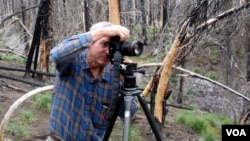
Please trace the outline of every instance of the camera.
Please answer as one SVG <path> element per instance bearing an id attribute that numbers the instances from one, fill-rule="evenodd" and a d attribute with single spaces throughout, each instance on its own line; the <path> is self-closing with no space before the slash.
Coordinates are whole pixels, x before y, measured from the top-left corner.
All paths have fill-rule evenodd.
<path id="1" fill-rule="evenodd" d="M 109 57 L 111 61 L 112 61 L 114 57 L 114 53 L 117 51 L 119 51 L 122 55 L 123 56 L 138 56 L 142 54 L 143 50 L 143 43 L 139 41 L 135 41 L 129 42 L 127 41 L 121 42 L 119 36 L 118 36 L 111 38 L 111 39 L 109 47 Z"/>

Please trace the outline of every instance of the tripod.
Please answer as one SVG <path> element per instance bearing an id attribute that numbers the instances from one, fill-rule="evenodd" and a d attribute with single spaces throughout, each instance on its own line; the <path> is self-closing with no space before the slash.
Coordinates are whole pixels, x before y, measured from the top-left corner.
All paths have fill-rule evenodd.
<path id="1" fill-rule="evenodd" d="M 124 121 L 123 137 L 123 141 L 128 141 L 129 133 L 131 118 L 131 113 L 130 111 L 133 97 L 137 97 L 142 108 L 152 129 L 157 141 L 163 141 L 159 130 L 155 122 L 154 123 L 154 118 L 149 109 L 147 106 L 147 103 L 143 96 L 141 95 L 142 91 L 136 87 L 136 79 L 134 75 L 132 74 L 135 72 L 136 68 L 136 64 L 129 64 L 124 71 L 124 86 L 120 91 L 120 95 L 114 99 L 113 104 L 113 114 L 110 119 L 108 127 L 104 136 L 104 141 L 108 141 L 108 139 L 111 133 L 114 126 L 115 121 L 118 115 L 120 108 L 122 104 L 125 104 Z"/>

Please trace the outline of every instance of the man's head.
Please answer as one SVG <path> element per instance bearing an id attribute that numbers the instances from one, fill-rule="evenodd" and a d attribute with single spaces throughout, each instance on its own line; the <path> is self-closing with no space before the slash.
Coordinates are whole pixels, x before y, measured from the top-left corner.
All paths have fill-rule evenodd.
<path id="1" fill-rule="evenodd" d="M 88 60 L 90 67 L 103 67 L 109 63 L 109 48 L 110 38 L 105 36 L 93 42 L 93 44 L 89 46 Z M 90 29 L 90 31 L 98 30 L 99 29 L 113 25 L 112 23 L 104 21 L 105 22 L 99 22 L 93 25 Z"/>

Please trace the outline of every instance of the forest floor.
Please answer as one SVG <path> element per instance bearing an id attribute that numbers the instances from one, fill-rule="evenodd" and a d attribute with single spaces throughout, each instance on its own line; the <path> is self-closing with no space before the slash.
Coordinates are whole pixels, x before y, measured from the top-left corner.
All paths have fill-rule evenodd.
<path id="1" fill-rule="evenodd" d="M 38 141 L 45 140 L 49 133 L 49 113 L 41 110 L 37 108 L 31 98 L 23 102 L 13 113 L 8 123 L 4 133 L 4 138 L 13 140 L 28 141 Z M 3 120 L 4 116 L 10 107 L 15 101 L 26 93 L 30 91 L 35 89 L 35 87 L 29 84 L 28 84 L 14 80 L 8 79 L 4 77 L 0 77 L 0 123 Z M 164 126 L 161 131 L 162 131 L 163 141 L 201 141 L 197 134 L 188 127 L 179 123 L 175 122 L 174 117 L 177 112 L 178 114 L 178 109 L 170 108 L 169 109 Z M 151 127 L 143 111 L 141 109 L 134 120 L 131 124 L 131 127 L 138 129 L 135 136 L 139 138 L 137 138 L 132 140 L 145 141 L 149 141 L 156 140 L 152 132 Z M 122 141 L 122 132 L 123 122 L 119 119 L 117 119 L 115 126 L 111 134 L 110 140 L 115 141 Z M 23 72 L 11 71 L 0 69 L 0 74 L 7 76 L 11 76 L 21 78 L 23 78 L 24 74 Z M 2 67 L 23 68 L 20 64 L 7 62 L 0 59 L 0 63 Z M 31 114 L 27 114 L 29 110 Z M 34 81 L 30 79 L 30 82 Z M 49 84 L 53 84 L 50 81 Z"/>

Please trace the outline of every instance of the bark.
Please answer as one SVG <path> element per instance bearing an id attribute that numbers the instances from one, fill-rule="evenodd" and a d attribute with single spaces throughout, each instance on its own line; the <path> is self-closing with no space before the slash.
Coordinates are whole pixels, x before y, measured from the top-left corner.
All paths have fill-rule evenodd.
<path id="1" fill-rule="evenodd" d="M 120 24 L 120 2 L 119 0 L 109 0 L 109 21 L 115 24 Z"/>
<path id="2" fill-rule="evenodd" d="M 162 122 L 163 113 L 163 104 L 165 95 L 168 87 L 169 81 L 169 79 L 171 75 L 172 69 L 172 65 L 173 67 L 176 58 L 181 46 L 181 43 L 179 39 L 180 35 L 179 33 L 176 37 L 171 49 L 169 52 L 169 54 L 164 58 L 163 63 L 163 67 L 159 81 L 159 84 L 157 90 L 157 94 L 155 98 L 155 110 L 154 115 L 158 120 L 161 124 L 163 121 Z"/>

